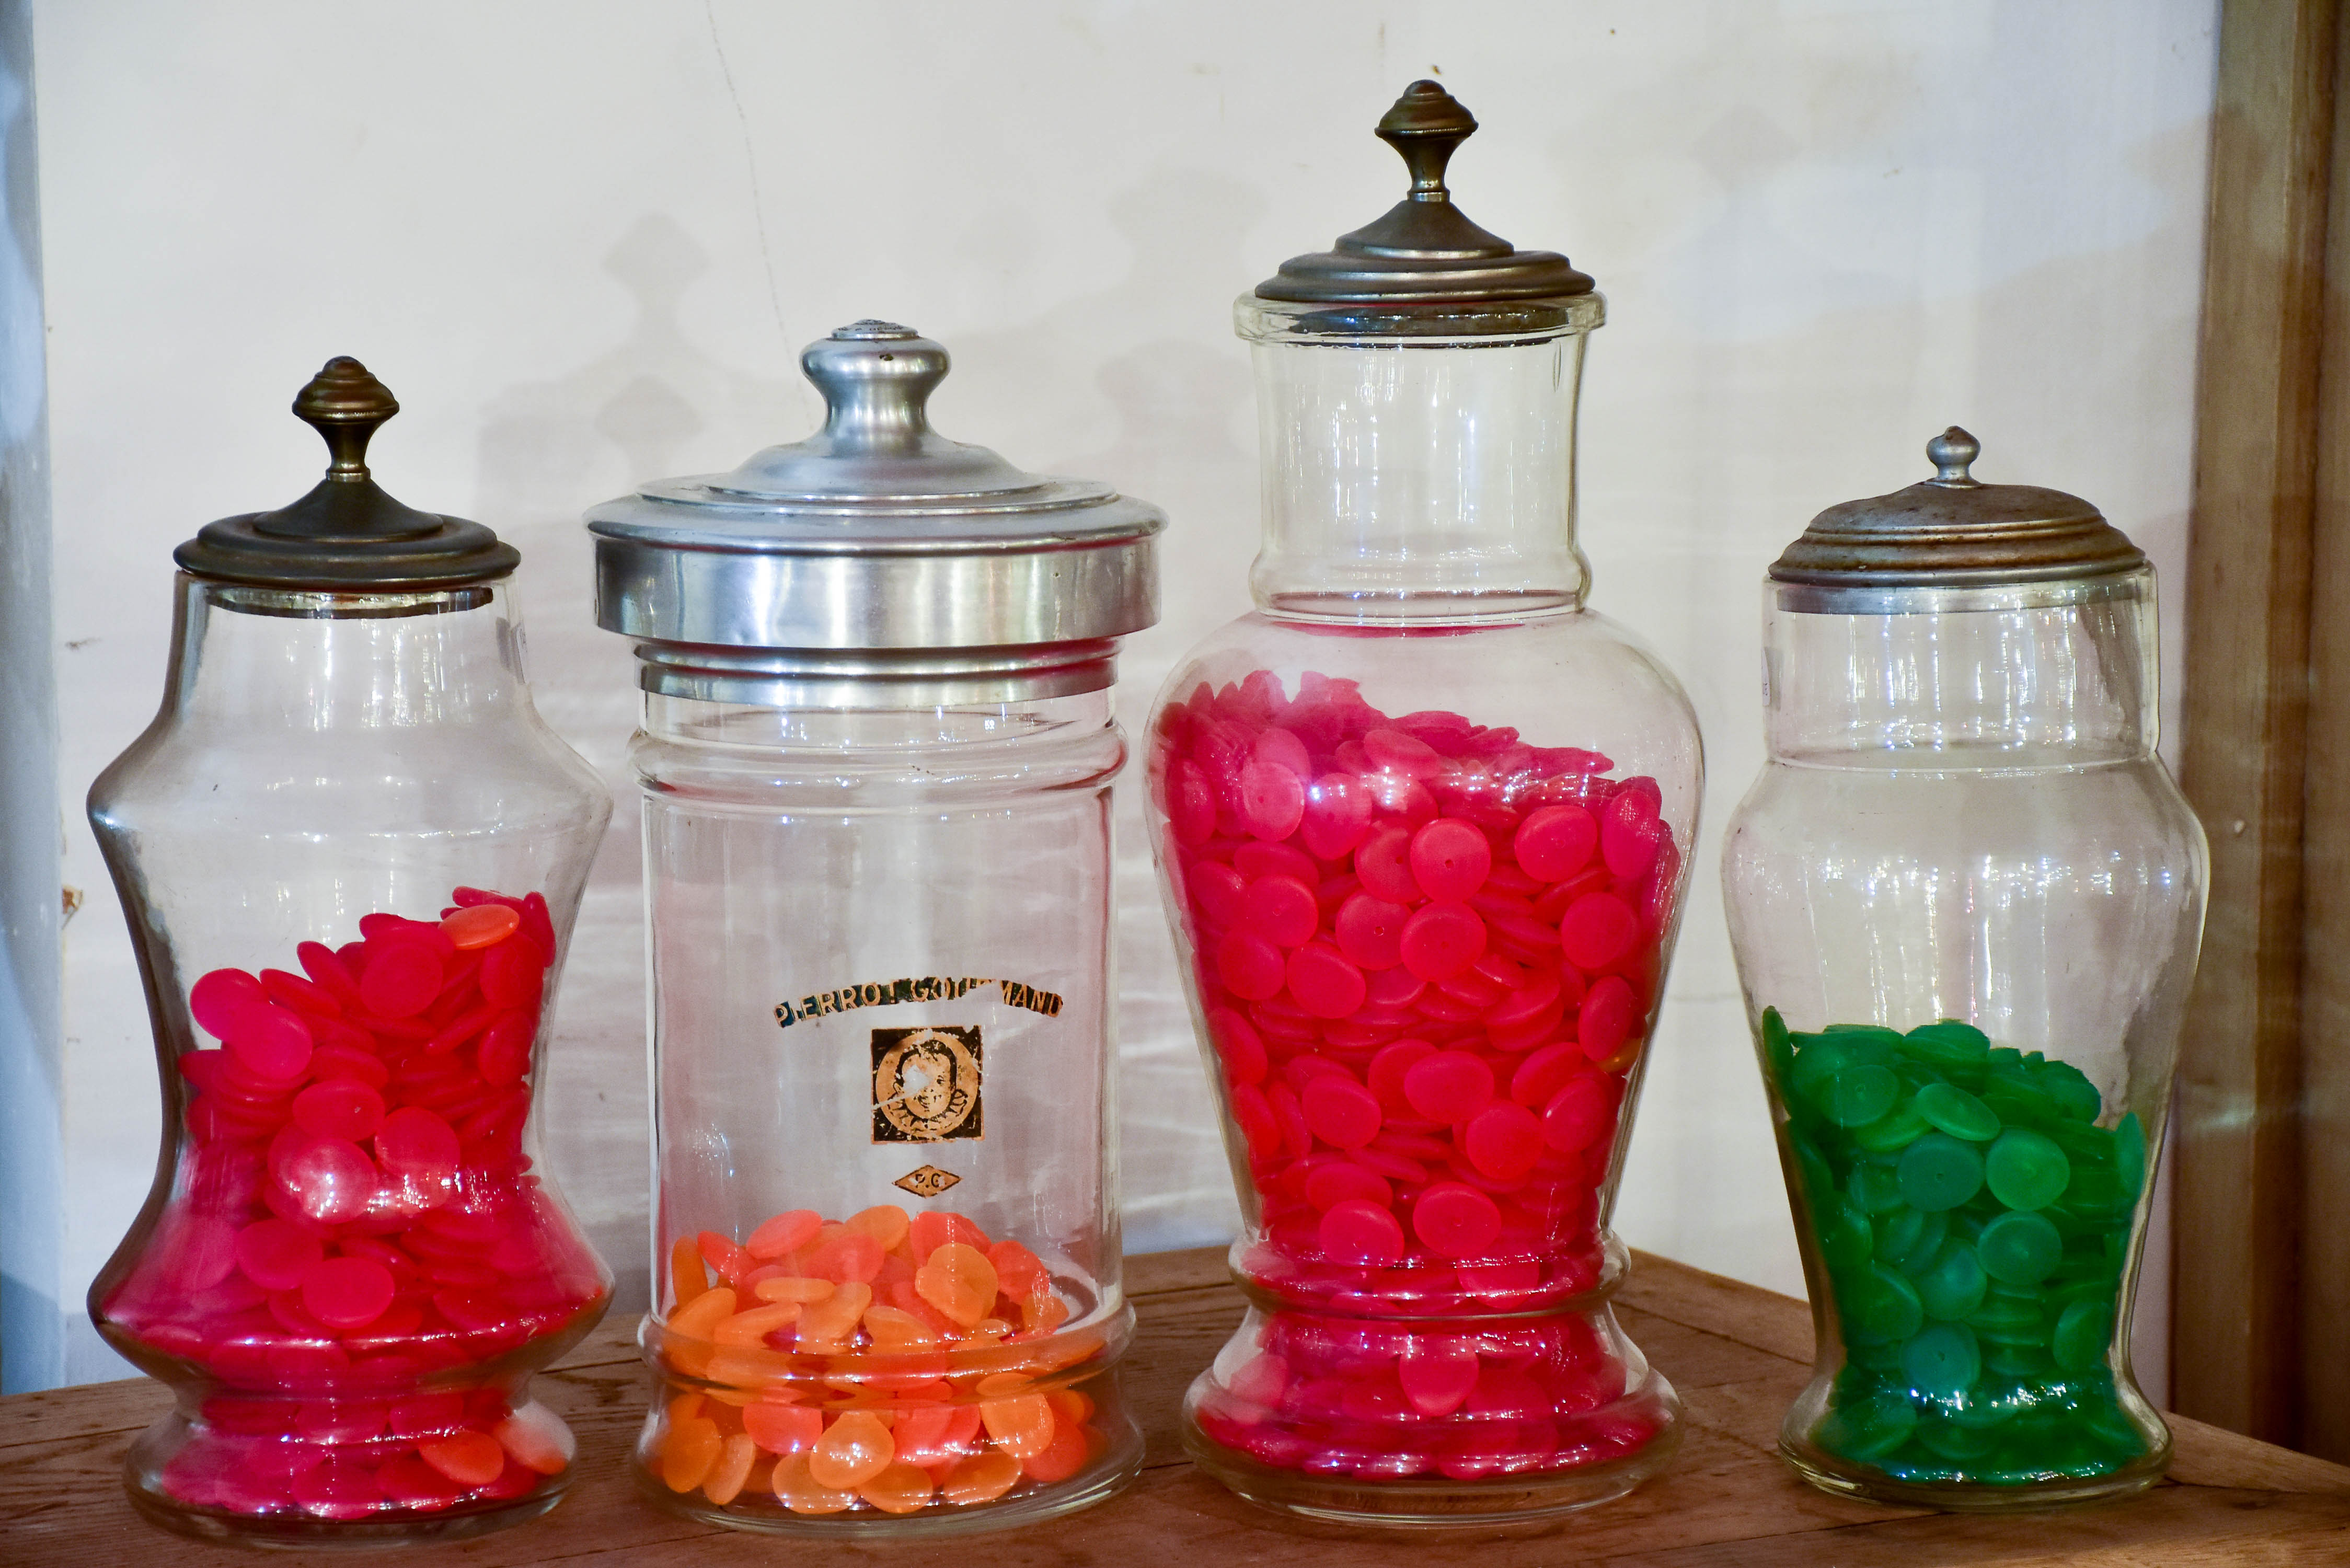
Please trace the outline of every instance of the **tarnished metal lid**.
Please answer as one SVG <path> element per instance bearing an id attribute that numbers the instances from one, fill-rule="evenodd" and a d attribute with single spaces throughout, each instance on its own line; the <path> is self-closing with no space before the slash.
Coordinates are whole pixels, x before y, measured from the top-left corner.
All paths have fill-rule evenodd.
<path id="1" fill-rule="evenodd" d="M 597 539 L 598 625 L 639 639 L 647 664 L 750 667 L 712 650 L 754 649 L 792 656 L 827 650 L 1003 650 L 995 664 L 1035 666 L 1035 656 L 1009 650 L 1110 639 L 1150 626 L 1158 617 L 1154 537 L 1166 524 L 1162 512 L 1099 483 L 1028 475 L 986 449 L 954 442 L 931 430 L 924 405 L 951 367 L 945 348 L 903 327 L 868 319 L 842 328 L 803 351 L 801 367 L 827 400 L 825 427 L 803 441 L 764 449 L 730 473 L 660 481 L 589 511 L 586 522 Z M 742 683 L 660 682 L 648 670 L 649 688 L 757 701 Z M 931 661 L 941 676 L 980 670 L 987 658 Z M 812 661 L 785 658 L 759 663 L 778 677 Z M 833 670 L 868 668 L 836 659 L 813 661 Z M 689 645 L 705 651 L 686 657 L 659 645 Z"/>
<path id="2" fill-rule="evenodd" d="M 1475 223 L 1455 206 L 1444 181 L 1445 166 L 1459 145 L 1478 128 L 1474 118 L 1438 83 L 1425 79 L 1414 83 L 1382 117 L 1376 132 L 1402 156 L 1413 179 L 1409 194 L 1378 221 L 1340 237 L 1330 251 L 1293 257 L 1254 291 L 1259 298 L 1276 301 L 1380 304 L 1476 302 L 1567 296 L 1590 293 L 1595 282 L 1555 252 L 1522 251 Z"/>
<path id="3" fill-rule="evenodd" d="M 332 457 L 325 476 L 308 493 L 282 509 L 226 518 L 206 525 L 173 553 L 178 565 L 192 575 L 220 582 L 327 592 L 424 591 L 467 586 L 506 576 L 518 566 L 519 553 L 479 523 L 415 511 L 394 499 L 374 482 L 364 458 L 371 437 L 400 407 L 390 391 L 354 358 L 332 358 L 298 393 L 292 410 L 319 431 Z"/>
<path id="4" fill-rule="evenodd" d="M 1823 510 L 1773 566 L 1768 575 L 1772 581 L 1831 587 L 1971 587 L 2085 578 L 2132 571 L 2146 565 L 2146 556 L 2088 502 L 2064 492 L 2027 485 L 1984 484 L 1970 475 L 1981 444 L 1962 428 L 1951 427 L 1926 445 L 1936 476 L 1887 495 L 1848 502 Z"/>

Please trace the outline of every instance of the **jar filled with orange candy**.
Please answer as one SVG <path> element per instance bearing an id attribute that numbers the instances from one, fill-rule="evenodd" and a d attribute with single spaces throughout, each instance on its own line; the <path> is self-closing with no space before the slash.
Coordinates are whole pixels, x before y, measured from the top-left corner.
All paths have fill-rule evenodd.
<path id="1" fill-rule="evenodd" d="M 639 1335 L 658 1390 L 634 1458 L 639 1488 L 661 1504 L 703 1521 L 761 1531 L 884 1534 L 993 1528 L 1066 1512 L 1108 1496 L 1139 1469 L 1141 1444 L 1113 1370 L 1133 1324 L 1119 1282 L 1109 961 L 1110 783 L 1127 753 L 1109 705 L 1118 639 L 1155 619 L 1157 510 L 1094 483 L 1039 478 L 930 431 L 923 405 L 949 368 L 945 349 L 900 326 L 863 320 L 807 348 L 801 364 L 829 404 L 825 429 L 720 475 L 663 482 L 594 510 L 600 623 L 636 640 L 644 699 L 632 759 L 644 793 L 656 1156 L 654 1307 Z"/>
<path id="2" fill-rule="evenodd" d="M 148 1518 L 188 1534 L 286 1546 L 469 1535 L 546 1511 L 570 1480 L 572 1440 L 561 1419 L 530 1397 L 530 1379 L 598 1321 L 611 1282 L 537 1164 L 538 1092 L 566 939 L 612 805 L 602 782 L 536 715 L 509 586 L 518 554 L 480 524 L 408 509 L 376 486 L 363 460 L 370 435 L 399 406 L 356 360 L 335 359 L 295 402 L 334 453 L 326 479 L 292 506 L 215 522 L 181 547 L 173 654 L 161 712 L 91 789 L 89 816 L 120 895 L 146 984 L 163 1083 L 163 1153 L 149 1200 L 90 1291 L 90 1312 L 107 1343 L 175 1390 L 177 1407 L 134 1443 L 125 1469 L 132 1501 Z"/>

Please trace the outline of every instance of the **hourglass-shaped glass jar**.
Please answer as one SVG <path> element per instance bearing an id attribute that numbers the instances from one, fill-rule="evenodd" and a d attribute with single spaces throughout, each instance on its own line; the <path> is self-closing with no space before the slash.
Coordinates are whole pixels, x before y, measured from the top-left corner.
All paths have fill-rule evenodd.
<path id="1" fill-rule="evenodd" d="M 801 363 L 829 405 L 823 431 L 757 454 L 731 474 L 661 483 L 595 510 L 601 624 L 636 639 L 645 705 L 632 755 L 642 788 L 653 1007 L 655 1308 L 641 1334 L 658 1393 L 635 1456 L 639 1486 L 664 1506 L 729 1527 L 862 1537 L 993 1528 L 1066 1512 L 1108 1496 L 1139 1468 L 1141 1442 L 1113 1370 L 1134 1322 L 1122 1293 L 1116 1190 L 1108 788 L 1127 753 L 1109 705 L 1118 639 L 1155 619 L 1157 510 L 1097 483 L 1038 478 L 930 431 L 924 403 L 949 369 L 945 349 L 900 326 L 864 320 L 809 347 Z"/>
<path id="2" fill-rule="evenodd" d="M 531 703 L 509 581 L 518 556 L 478 524 L 411 511 L 375 485 L 362 459 L 370 435 L 399 406 L 359 364 L 332 360 L 294 404 L 335 454 L 325 480 L 291 507 L 216 522 L 182 547 L 172 659 L 160 715 L 92 786 L 88 814 L 121 897 L 141 967 L 162 1073 L 165 1134 L 156 1184 L 134 1226 L 90 1290 L 90 1313 L 109 1344 L 175 1389 L 178 1407 L 134 1443 L 126 1467 L 131 1499 L 150 1519 L 188 1533 L 284 1544 L 323 1545 L 466 1535 L 545 1511 L 568 1483 L 572 1441 L 561 1420 L 528 1397 L 529 1378 L 595 1325 L 610 1281 L 537 1166 L 536 1101 L 565 942 L 611 802 L 597 775 L 543 723 Z"/>
<path id="3" fill-rule="evenodd" d="M 1731 821 L 1722 867 L 1730 928 L 1773 1115 L 1819 1334 L 1814 1376 L 1783 1424 L 1781 1451 L 1806 1480 L 1833 1491 L 1950 1509 L 2028 1508 L 2139 1490 L 2163 1474 L 2170 1438 L 2129 1371 L 2131 1300 L 2204 910 L 2208 859 L 2201 828 L 2158 759 L 2155 584 L 2147 558 L 2086 502 L 2054 490 L 1974 481 L 1975 441 L 1954 428 L 1928 446 L 1937 476 L 1893 494 L 1829 508 L 1774 564 L 1764 590 L 1768 763 Z"/>
<path id="4" fill-rule="evenodd" d="M 1450 205 L 1444 163 L 1476 122 L 1435 83 L 1420 82 L 1379 123 L 1415 176 L 1409 199 L 1328 254 L 1296 258 L 1236 307 L 1257 369 L 1265 535 L 1250 579 L 1258 607 L 1197 647 L 1172 676 L 1151 722 L 1148 758 L 1157 857 L 1246 1220 L 1231 1257 L 1250 1312 L 1186 1401 L 1186 1440 L 1201 1465 L 1250 1500 L 1309 1515 L 1384 1524 L 1543 1515 L 1614 1497 L 1664 1464 L 1677 1441 L 1677 1402 L 1612 1316 L 1627 1255 L 1606 1227 L 1677 922 L 1700 797 L 1702 757 L 1692 712 L 1674 678 L 1629 632 L 1584 607 L 1589 570 L 1574 540 L 1575 412 L 1584 342 L 1604 314 L 1591 280 L 1554 253 L 1513 251 Z"/>

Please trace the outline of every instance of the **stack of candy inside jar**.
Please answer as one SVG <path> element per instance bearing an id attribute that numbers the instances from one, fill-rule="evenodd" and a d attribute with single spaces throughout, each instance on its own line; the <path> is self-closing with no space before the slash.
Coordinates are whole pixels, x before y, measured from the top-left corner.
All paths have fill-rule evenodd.
<path id="1" fill-rule="evenodd" d="M 1681 861 L 1650 778 L 1610 779 L 1611 761 L 1588 750 L 1538 747 L 1452 712 L 1380 713 L 1350 681 L 1305 673 L 1293 700 L 1269 670 L 1169 706 L 1153 742 L 1151 784 L 1184 900 L 1179 912 L 1261 1237 L 1243 1256 L 1243 1271 L 1285 1310 L 1256 1315 L 1193 1393 L 1192 1417 L 1207 1438 L 1271 1467 L 1392 1479 L 1433 1472 L 1456 1480 L 1598 1464 L 1640 1449 L 1663 1428 L 1668 1411 L 1606 1310 L 1565 1307 L 1601 1283 L 1607 1266 L 1599 1213 L 1627 1090 L 1655 1000 Z M 1507 1324 L 1457 1320 L 1544 1312 Z"/>
<path id="2" fill-rule="evenodd" d="M 962 1214 L 879 1205 L 833 1222 L 806 1209 L 774 1215 L 739 1242 L 712 1231 L 678 1239 L 671 1246 L 672 1307 L 653 1336 L 666 1385 L 639 1450 L 639 1464 L 664 1487 L 745 1518 L 783 1510 L 801 1515 L 974 1507 L 1064 1482 L 1084 1471 L 1108 1447 L 1092 1394 L 1072 1385 L 1094 1376 L 1106 1345 L 1093 1331 L 1060 1332 L 1070 1313 L 1043 1261 L 1017 1240 L 993 1241 Z M 1108 1397 L 1108 1380 L 1096 1377 L 1093 1391 Z"/>
<path id="3" fill-rule="evenodd" d="M 1799 1172 L 1804 1224 L 1828 1276 L 1846 1359 L 1814 1441 L 1829 1453 L 1900 1480 L 2020 1484 L 2111 1473 L 2147 1456 L 2151 1438 L 2124 1413 L 2108 1361 L 2132 1216 L 2147 1172 L 2145 1137 L 2134 1113 L 2101 1127 L 2102 1096 L 2076 1066 L 1991 1044 L 1973 1026 L 1945 1020 L 1901 1033 L 1872 1025 L 1835 1025 L 1819 1033 L 1791 1033 L 1774 1009 L 1762 1017 L 1765 1064 Z"/>
<path id="4" fill-rule="evenodd" d="M 525 1394 L 527 1375 L 594 1325 L 608 1295 L 600 1266 L 536 1178 L 521 1143 L 532 1104 L 531 1068 L 555 936 L 545 902 L 461 888 L 438 922 L 376 913 L 360 919 L 361 939 L 338 949 L 304 941 L 296 955 L 303 971 L 214 970 L 191 988 L 189 1013 L 224 1046 L 182 1053 L 186 1130 L 173 1188 L 149 1247 L 100 1307 L 111 1336 L 145 1361 L 162 1356 L 199 1383 L 197 1414 L 160 1460 L 159 1487 L 177 1501 L 239 1515 L 292 1514 L 339 1521 L 502 1504 L 554 1489 L 569 1466 L 573 1442 L 560 1420 Z"/>

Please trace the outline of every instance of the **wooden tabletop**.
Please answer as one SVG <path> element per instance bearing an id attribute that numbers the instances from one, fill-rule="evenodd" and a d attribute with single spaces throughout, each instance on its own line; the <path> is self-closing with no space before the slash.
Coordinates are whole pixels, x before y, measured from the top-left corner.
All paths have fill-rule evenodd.
<path id="1" fill-rule="evenodd" d="M 1814 1339 L 1804 1303 L 1642 1254 L 1617 1303 L 1624 1325 L 1680 1393 L 1688 1413 L 1685 1443 L 1671 1468 L 1633 1494 L 1534 1532 L 1478 1528 L 1391 1536 L 1308 1525 L 1246 1505 L 1196 1472 L 1181 1455 L 1176 1420 L 1182 1390 L 1236 1324 L 1242 1308 L 1217 1249 L 1131 1258 L 1127 1277 L 1140 1319 L 1126 1384 L 1149 1442 L 1146 1469 L 1129 1491 L 1095 1510 L 1019 1532 L 887 1546 L 818 1543 L 714 1530 L 660 1512 L 638 1500 L 622 1467 L 644 1409 L 645 1386 L 628 1320 L 608 1323 L 537 1386 L 580 1438 L 577 1481 L 552 1515 L 472 1542 L 371 1554 L 371 1560 L 528 1568 L 664 1568 L 678 1565 L 983 1563 L 991 1568 L 1150 1567 L 1179 1549 L 1183 1568 L 1262 1563 L 1288 1568 L 1355 1568 L 1475 1559 L 1481 1568 L 1565 1563 L 1635 1563 L 1663 1568 L 1861 1568 L 1867 1564 L 2066 1564 L 2070 1568 L 2350 1564 L 2350 1470 L 2173 1417 L 2178 1455 L 2164 1485 L 2127 1502 L 1999 1518 L 1937 1514 L 1834 1499 L 1798 1481 L 1773 1454 L 1778 1422 L 1806 1378 Z M 254 1563 L 251 1553 L 170 1537 L 138 1520 L 124 1497 L 119 1469 L 129 1439 L 167 1408 L 165 1390 L 143 1378 L 0 1398 L 0 1564 L 56 1568 Z M 349 1563 L 348 1553 L 286 1552 L 263 1562 Z"/>

